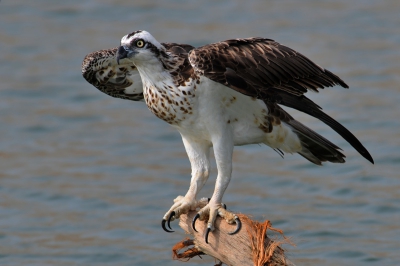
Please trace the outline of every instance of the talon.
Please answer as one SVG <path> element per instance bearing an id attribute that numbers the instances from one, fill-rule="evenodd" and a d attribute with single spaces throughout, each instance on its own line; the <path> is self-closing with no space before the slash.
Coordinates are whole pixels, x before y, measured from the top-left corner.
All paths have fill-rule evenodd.
<path id="1" fill-rule="evenodd" d="M 208 245 L 208 236 L 211 230 L 211 228 L 207 228 L 205 235 L 205 241 Z"/>
<path id="2" fill-rule="evenodd" d="M 227 205 L 225 204 L 223 204 L 223 208 L 226 210 L 227 209 Z"/>
<path id="3" fill-rule="evenodd" d="M 195 232 L 198 232 L 195 227 L 195 223 L 196 221 L 200 216 L 200 215 L 198 212 L 194 217 L 192 221 L 192 227 Z"/>
<path id="4" fill-rule="evenodd" d="M 161 224 L 164 231 L 169 232 L 167 233 L 171 233 L 175 231 L 168 230 L 165 226 L 165 225 L 167 221 L 164 219 L 163 219 Z"/>
<path id="5" fill-rule="evenodd" d="M 230 235 L 232 235 L 238 233 L 240 230 L 242 225 L 240 219 L 237 217 L 235 217 L 235 221 L 237 226 L 236 225 L 236 229 L 232 232 L 227 233 Z"/>
<path id="6" fill-rule="evenodd" d="M 172 211 L 168 219 L 168 223 L 167 224 L 170 230 L 171 229 L 172 230 L 171 226 L 170 225 L 171 220 L 175 215 L 175 211 Z"/>

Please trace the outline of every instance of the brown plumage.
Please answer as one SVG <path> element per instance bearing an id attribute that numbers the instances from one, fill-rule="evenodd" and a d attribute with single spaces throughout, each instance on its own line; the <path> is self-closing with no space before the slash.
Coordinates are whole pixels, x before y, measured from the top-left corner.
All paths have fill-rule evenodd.
<path id="1" fill-rule="evenodd" d="M 135 66 L 129 62 L 125 62 L 118 65 L 116 61 L 117 47 L 109 49 L 101 50 L 93 52 L 85 56 L 82 65 L 82 73 L 84 78 L 91 84 L 104 93 L 113 97 L 136 101 L 140 101 L 144 99 L 141 78 Z M 187 54 L 194 47 L 186 44 L 167 43 L 163 43 L 167 50 L 178 57 L 182 57 L 186 64 L 182 64 L 175 73 L 176 82 L 181 83 L 187 80 L 188 76 L 192 75 L 193 70 L 188 61 Z M 126 89 L 131 86 L 133 87 L 130 91 L 126 91 Z"/>
<path id="2" fill-rule="evenodd" d="M 196 69 L 212 80 L 216 81 L 236 89 L 241 92 L 250 96 L 257 96 L 260 98 L 268 98 L 275 94 L 268 91 L 269 88 L 273 87 L 297 96 L 303 95 L 309 89 L 317 92 L 319 88 L 330 87 L 338 84 L 348 89 L 348 86 L 341 79 L 329 71 L 320 67 L 301 54 L 270 39 L 258 38 L 250 38 L 248 39 L 234 39 L 208 45 L 193 50 L 190 54 L 190 62 L 197 67 Z"/>

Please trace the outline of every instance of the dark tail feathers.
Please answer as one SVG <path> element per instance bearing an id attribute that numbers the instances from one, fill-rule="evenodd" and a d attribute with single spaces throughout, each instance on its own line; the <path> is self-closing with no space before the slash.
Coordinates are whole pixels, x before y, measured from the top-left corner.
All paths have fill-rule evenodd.
<path id="1" fill-rule="evenodd" d="M 279 90 L 275 90 L 281 96 L 281 100 L 280 104 L 293 108 L 312 116 L 320 120 L 329 126 L 339 134 L 351 145 L 366 159 L 372 163 L 374 163 L 373 158 L 367 150 L 360 142 L 351 132 L 338 122 L 323 112 L 319 106 L 305 96 L 297 96 L 286 93 Z M 321 137 L 323 136 L 316 134 Z M 300 124 L 297 120 L 296 122 Z M 303 124 L 302 126 L 306 128 Z M 307 128 L 308 130 L 313 131 Z"/>
<path id="2" fill-rule="evenodd" d="M 345 163 L 345 155 L 340 152 L 340 148 L 325 138 L 304 125 L 299 122 L 295 120 L 292 120 L 286 123 L 292 127 L 294 132 L 296 133 L 300 140 L 302 145 L 302 150 L 298 152 L 302 156 L 312 162 L 320 166 L 322 162 L 327 161 L 335 163 Z"/>

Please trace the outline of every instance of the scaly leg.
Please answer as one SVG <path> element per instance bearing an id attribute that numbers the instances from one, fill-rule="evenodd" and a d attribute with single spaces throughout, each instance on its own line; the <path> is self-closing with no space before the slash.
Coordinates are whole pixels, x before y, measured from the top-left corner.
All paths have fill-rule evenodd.
<path id="1" fill-rule="evenodd" d="M 197 194 L 202 188 L 208 179 L 210 170 L 209 157 L 211 144 L 207 142 L 198 140 L 190 139 L 182 135 L 183 142 L 191 164 L 192 176 L 190 186 L 185 196 L 179 196 L 174 200 L 174 204 L 164 216 L 162 222 L 162 228 L 167 232 L 173 232 L 165 227 L 166 223 L 171 230 L 170 221 L 179 218 L 180 214 L 185 214 L 192 210 L 204 207 L 208 201 L 206 198 L 198 201 L 196 199 Z"/>

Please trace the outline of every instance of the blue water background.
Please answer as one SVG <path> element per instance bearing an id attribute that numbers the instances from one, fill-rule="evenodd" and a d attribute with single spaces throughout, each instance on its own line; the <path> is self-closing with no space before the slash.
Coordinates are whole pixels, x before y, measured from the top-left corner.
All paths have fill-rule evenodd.
<path id="1" fill-rule="evenodd" d="M 287 154 L 284 159 L 268 147 L 255 145 L 237 148 L 234 154 L 234 171 L 232 181 L 223 200 L 233 210 L 251 215 L 258 220 L 270 219 L 274 227 L 280 228 L 297 246 L 287 246 L 289 258 L 298 265 L 400 265 L 400 14 L 399 0 L 305 1 L 148 1 L 108 0 L 62 1 L 40 0 L 31 1 L 3 0 L 0 4 L 0 265 L 184 265 L 171 259 L 171 246 L 186 236 L 174 222 L 175 234 L 167 234 L 160 229 L 160 220 L 176 196 L 185 193 L 190 181 L 190 166 L 178 133 L 150 113 L 144 104 L 115 99 L 99 92 L 82 78 L 80 66 L 85 55 L 93 51 L 118 46 L 121 36 L 138 29 L 150 31 L 159 41 L 189 43 L 196 46 L 231 38 L 260 36 L 274 39 L 301 52 L 320 65 L 333 71 L 349 84 L 349 90 L 338 87 L 326 89 L 318 94 L 308 93 L 324 110 L 351 130 L 370 151 L 375 160 L 375 165 L 371 165 L 337 134 L 319 121 L 294 111 L 294 116 L 341 147 L 347 156 L 347 164 L 326 164 L 322 167 L 314 166 L 300 156 Z M 214 163 L 212 175 L 200 196 L 211 196 L 217 171 Z M 213 259 L 192 258 L 190 265 L 212 265 Z"/>

